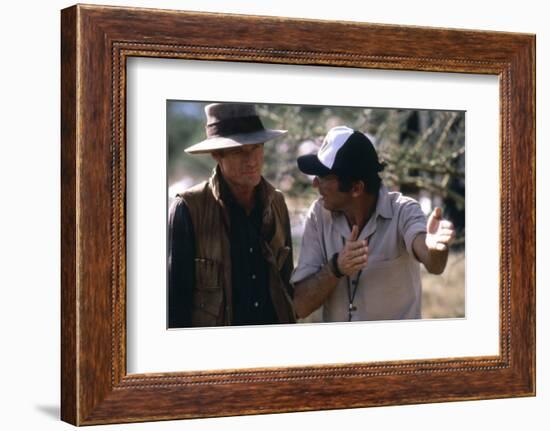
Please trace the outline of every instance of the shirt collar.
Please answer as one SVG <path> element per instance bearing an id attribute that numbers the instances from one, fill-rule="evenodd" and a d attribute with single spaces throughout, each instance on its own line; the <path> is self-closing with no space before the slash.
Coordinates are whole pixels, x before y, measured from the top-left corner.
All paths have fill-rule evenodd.
<path id="1" fill-rule="evenodd" d="M 393 211 L 392 202 L 388 191 L 385 185 L 381 185 L 379 190 L 376 211 L 377 215 L 379 215 L 384 218 L 389 219 L 393 218 Z"/>
<path id="2" fill-rule="evenodd" d="M 379 216 L 386 219 L 391 219 L 393 216 L 393 210 L 391 198 L 387 189 L 384 185 L 381 185 L 379 189 L 377 202 L 375 211 L 359 235 L 358 239 L 365 239 L 371 236 L 376 230 L 377 225 L 376 221 Z M 351 230 L 343 212 L 333 212 L 332 215 L 334 226 L 339 231 L 343 238 L 348 238 L 351 233 Z"/>
<path id="3" fill-rule="evenodd" d="M 260 182 L 256 188 L 256 205 L 258 213 L 261 213 L 261 234 L 263 238 L 269 239 L 273 236 L 273 232 L 275 228 L 274 217 L 272 206 L 273 199 L 275 198 L 275 188 L 265 180 L 262 175 Z M 229 216 L 228 199 L 234 202 L 234 198 L 224 178 L 218 165 L 217 165 L 208 181 L 214 197 L 224 210 L 225 223 L 230 227 Z"/>

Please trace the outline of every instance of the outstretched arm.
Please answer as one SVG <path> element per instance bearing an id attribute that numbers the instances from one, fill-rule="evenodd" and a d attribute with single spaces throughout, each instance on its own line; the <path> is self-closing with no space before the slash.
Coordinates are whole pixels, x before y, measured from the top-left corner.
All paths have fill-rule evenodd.
<path id="1" fill-rule="evenodd" d="M 455 230 L 453 224 L 449 221 L 442 218 L 441 208 L 436 207 L 430 216 L 427 222 L 427 232 L 418 234 L 413 241 L 413 250 L 417 259 L 422 262 L 428 271 L 433 274 L 441 274 L 444 270 L 446 266 L 448 255 L 448 248 L 455 237 Z"/>

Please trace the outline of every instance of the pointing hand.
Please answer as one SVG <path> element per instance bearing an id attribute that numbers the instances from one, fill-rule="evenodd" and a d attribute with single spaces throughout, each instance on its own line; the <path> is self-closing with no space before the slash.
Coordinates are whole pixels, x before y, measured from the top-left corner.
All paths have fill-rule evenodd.
<path id="1" fill-rule="evenodd" d="M 339 271 L 343 274 L 347 275 L 351 275 L 366 267 L 368 262 L 368 244 L 366 240 L 357 240 L 359 233 L 358 225 L 354 225 L 350 236 L 347 240 L 345 245 L 341 252 L 339 253 L 337 262 Z"/>
<path id="2" fill-rule="evenodd" d="M 427 223 L 426 246 L 431 251 L 443 251 L 447 250 L 449 246 L 455 238 L 455 229 L 451 221 L 443 219 L 441 207 L 436 207 L 428 219 Z"/>

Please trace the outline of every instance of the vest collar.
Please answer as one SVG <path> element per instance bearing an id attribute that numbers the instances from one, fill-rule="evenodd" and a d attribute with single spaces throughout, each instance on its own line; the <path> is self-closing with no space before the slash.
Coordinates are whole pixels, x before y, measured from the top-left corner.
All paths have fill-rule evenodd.
<path id="1" fill-rule="evenodd" d="M 272 206 L 275 196 L 275 188 L 265 180 L 262 175 L 260 182 L 256 188 L 256 196 L 257 202 L 261 207 L 261 234 L 268 242 L 274 237 L 275 223 L 275 218 Z M 224 178 L 218 165 L 217 165 L 212 174 L 209 180 L 209 184 L 212 194 L 223 210 L 225 223 L 229 226 L 229 212 L 227 207 L 234 199 Z"/>

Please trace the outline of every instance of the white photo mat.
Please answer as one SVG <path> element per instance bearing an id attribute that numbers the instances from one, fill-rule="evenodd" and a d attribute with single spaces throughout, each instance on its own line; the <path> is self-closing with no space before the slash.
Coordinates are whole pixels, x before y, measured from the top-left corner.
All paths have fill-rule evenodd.
<path id="1" fill-rule="evenodd" d="M 500 195 L 499 106 L 499 84 L 497 75 L 484 75 L 370 70 L 349 68 L 259 64 L 131 57 L 127 61 L 127 373 L 137 373 L 268 367 L 472 356 L 499 355 L 499 199 Z M 167 216 L 166 103 L 169 99 L 203 101 L 238 101 L 260 103 L 419 109 L 465 110 L 466 116 L 466 318 L 460 319 L 407 320 L 403 321 L 281 325 L 166 330 L 166 228 Z"/>

